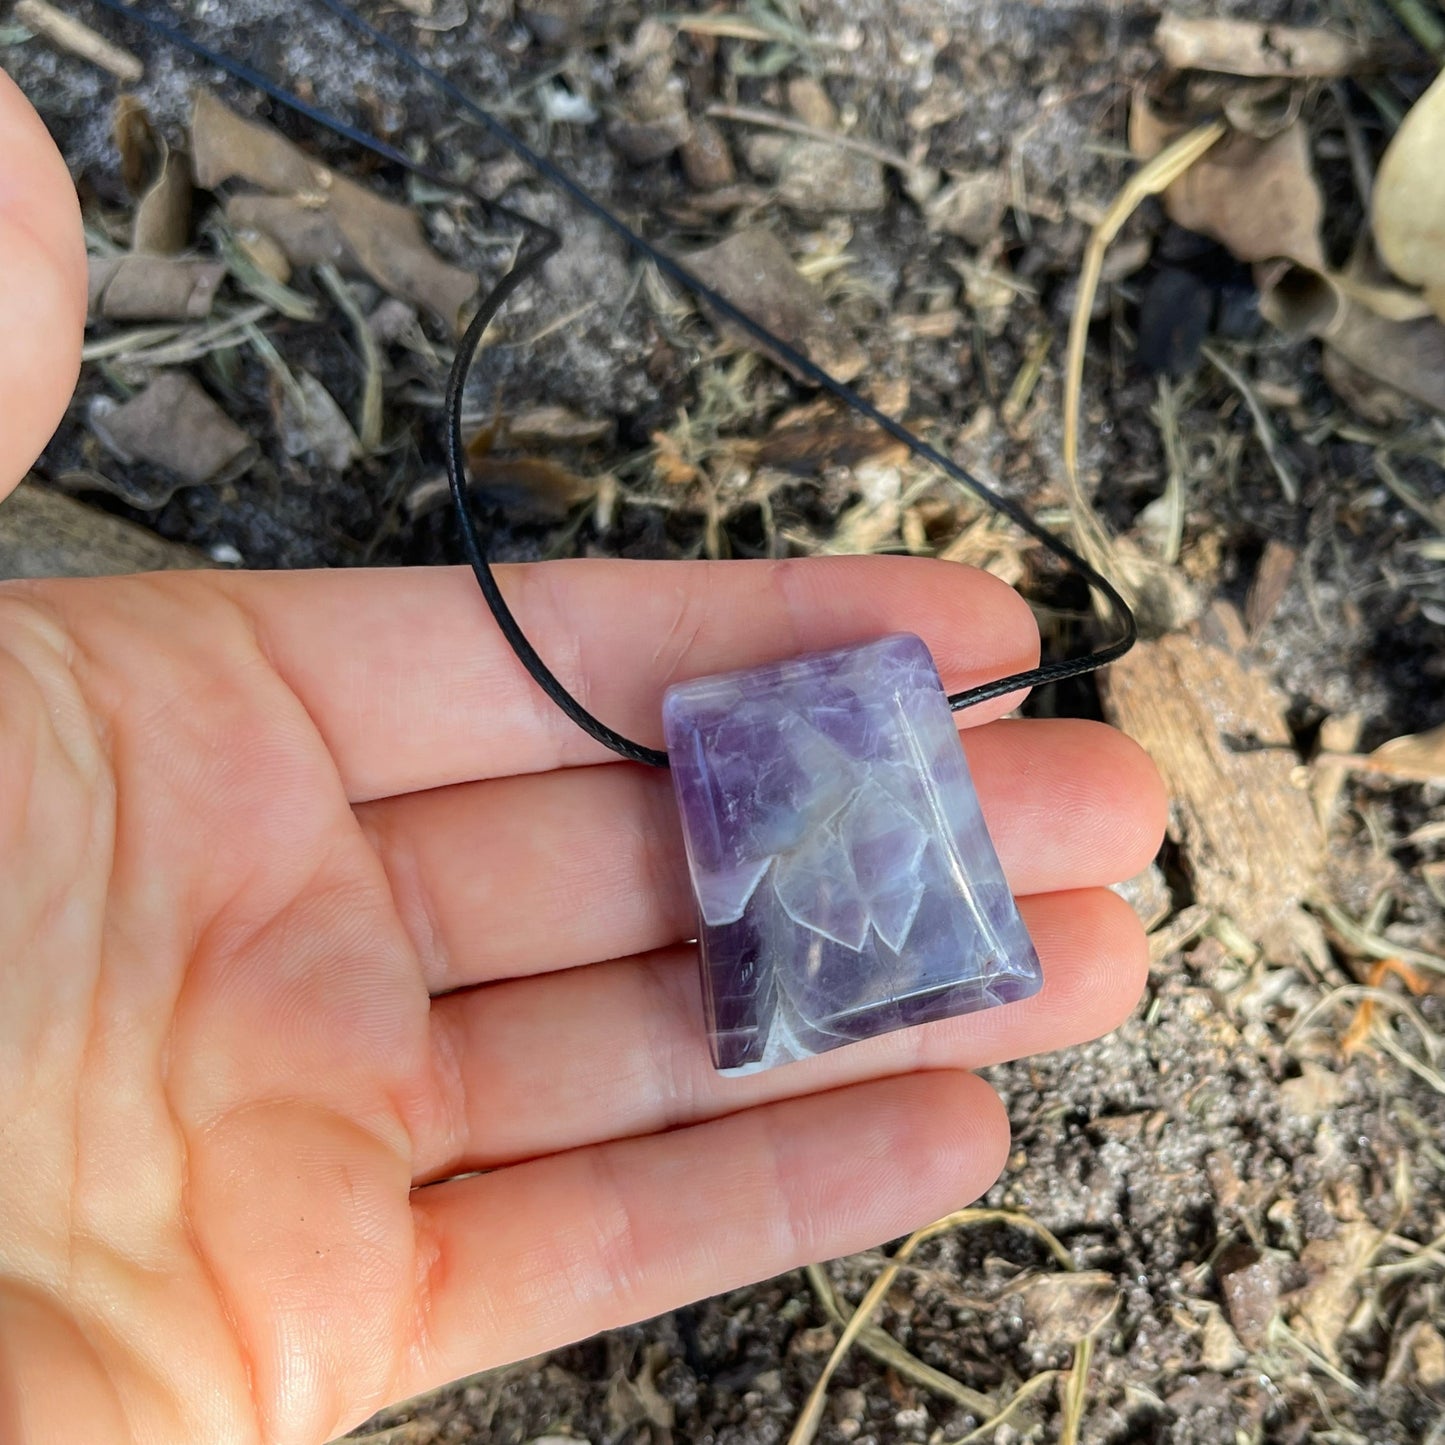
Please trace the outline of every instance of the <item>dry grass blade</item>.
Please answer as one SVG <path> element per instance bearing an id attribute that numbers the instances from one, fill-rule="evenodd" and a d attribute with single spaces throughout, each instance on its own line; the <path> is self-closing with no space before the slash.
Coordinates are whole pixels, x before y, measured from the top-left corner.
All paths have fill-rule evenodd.
<path id="1" fill-rule="evenodd" d="M 1117 1295 L 1114 1304 L 1105 1316 L 1076 1343 L 1073 1361 L 1063 1395 L 1063 1414 L 1058 1445 L 1077 1445 L 1087 1397 L 1088 1381 L 1094 1350 L 1094 1343 L 1100 1332 L 1117 1311 L 1119 1301 Z"/>
<path id="2" fill-rule="evenodd" d="M 1205 345 L 1201 353 L 1235 388 L 1243 398 L 1250 413 L 1258 437 L 1287 501 L 1296 503 L 1300 496 L 1298 483 L 1280 448 L 1272 426 L 1256 393 L 1245 376 L 1221 355 L 1216 348 Z"/>
<path id="3" fill-rule="evenodd" d="M 1224 123 L 1212 120 L 1183 135 L 1143 165 L 1125 184 L 1093 231 L 1085 253 L 1067 345 L 1063 411 L 1063 454 L 1076 535 L 1086 558 L 1096 565 L 1107 565 L 1110 544 L 1080 488 L 1078 477 L 1078 430 L 1084 359 L 1089 321 L 1100 278 L 1105 252 L 1124 224 L 1145 199 L 1163 192 L 1226 134 Z"/>
<path id="4" fill-rule="evenodd" d="M 1330 925 L 1348 945 L 1368 957 L 1383 959 L 1395 958 L 1440 973 L 1445 973 L 1445 958 L 1440 955 L 1402 945 L 1386 938 L 1352 919 L 1331 902 L 1324 900 L 1318 904 L 1319 910 Z"/>
<path id="5" fill-rule="evenodd" d="M 383 414 L 383 359 L 376 339 L 350 289 L 332 263 L 326 263 L 318 268 L 318 275 L 350 323 L 362 356 L 364 372 L 360 412 L 357 422 L 358 437 L 366 454 L 374 454 L 381 445 Z"/>
<path id="6" fill-rule="evenodd" d="M 820 1422 L 829 1383 L 851 1348 L 870 1323 L 872 1315 L 895 1281 L 903 1265 L 922 1244 L 939 1235 L 963 1226 L 993 1223 L 1005 1223 L 1034 1234 L 1066 1270 L 1074 1270 L 1073 1262 L 1068 1252 L 1052 1232 L 1028 1216 L 1005 1210 L 969 1208 L 951 1214 L 920 1229 L 908 1238 L 877 1277 L 847 1322 L 814 1387 L 789 1437 L 788 1445 L 810 1445 Z"/>
<path id="7" fill-rule="evenodd" d="M 1334 1365 L 1290 1328 L 1277 1314 L 1271 1321 L 1269 1328 L 1269 1339 L 1271 1344 L 1282 1344 L 1296 1351 L 1311 1365 L 1353 1395 L 1359 1396 L 1362 1392 L 1360 1385 Z"/>
<path id="8" fill-rule="evenodd" d="M 41 0 L 17 0 L 13 10 L 14 17 L 33 32 L 44 36 L 57 46 L 101 68 L 126 84 L 137 84 L 145 74 L 143 64 L 135 55 L 105 38 L 80 21 Z"/>
<path id="9" fill-rule="evenodd" d="M 878 1327 L 870 1325 L 857 1337 L 858 1348 L 903 1377 L 977 1414 L 985 1414 L 994 1408 L 994 1402 L 986 1395 L 971 1389 L 950 1376 L 918 1359 Z M 823 1270 L 818 1266 L 810 1266 L 805 1272 L 825 1311 L 836 1325 L 845 1326 L 848 1318 Z"/>
<path id="10" fill-rule="evenodd" d="M 1019 1409 L 1058 1377 L 1061 1372 L 1056 1370 L 1048 1370 L 1028 1380 L 1012 1395 L 1002 1409 L 964 1436 L 949 1445 L 974 1445 L 983 1440 L 999 1427 L 1008 1422 Z"/>
<path id="11" fill-rule="evenodd" d="M 845 134 L 830 130 L 763 108 L 716 103 L 707 107 L 706 115 L 710 118 L 776 130 L 819 141 L 869 157 L 890 168 L 907 173 L 917 168 L 908 158 L 877 144 Z"/>

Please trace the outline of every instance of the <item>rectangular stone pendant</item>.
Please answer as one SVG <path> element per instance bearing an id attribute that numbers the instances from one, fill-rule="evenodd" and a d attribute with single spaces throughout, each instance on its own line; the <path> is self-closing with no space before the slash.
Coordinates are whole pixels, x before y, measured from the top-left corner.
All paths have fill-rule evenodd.
<path id="1" fill-rule="evenodd" d="M 753 1072 L 883 1033 L 1030 997 L 1041 985 L 1040 966 L 987 832 L 948 702 L 930 654 L 920 638 L 903 635 L 674 686 L 663 700 L 664 726 L 698 910 L 703 993 L 714 1064 L 726 1073 Z"/>

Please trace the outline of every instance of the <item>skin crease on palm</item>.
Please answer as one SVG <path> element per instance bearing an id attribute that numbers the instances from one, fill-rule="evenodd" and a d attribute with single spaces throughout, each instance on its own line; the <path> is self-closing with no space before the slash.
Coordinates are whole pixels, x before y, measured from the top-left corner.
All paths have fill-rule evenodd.
<path id="1" fill-rule="evenodd" d="M 1006 702 L 961 719 L 990 828 L 1042 958 L 1047 983 L 1029 1002 L 872 1041 L 752 1078 L 720 1080 L 707 1063 L 680 837 L 665 775 L 611 760 L 537 693 L 494 631 L 468 574 L 438 570 L 186 576 L 0 585 L 0 1441 L 315 1445 L 419 1390 L 809 1262 L 876 1245 L 976 1198 L 1000 1173 L 1009 1143 L 1002 1105 L 970 1068 L 1091 1038 L 1117 1025 L 1137 1002 L 1147 963 L 1139 924 L 1105 885 L 1134 874 L 1156 851 L 1165 807 L 1155 771 L 1127 739 L 1086 722 L 998 721 Z M 660 691 L 670 680 L 907 628 L 925 637 L 952 689 L 1031 665 L 1039 643 L 1026 605 L 992 577 L 910 558 L 765 564 L 567 563 L 503 570 L 505 591 L 539 647 L 594 713 L 656 744 Z M 39 120 L 0 75 L 0 494 L 11 488 L 59 420 L 76 373 L 85 305 L 84 257 L 73 187 Z"/>

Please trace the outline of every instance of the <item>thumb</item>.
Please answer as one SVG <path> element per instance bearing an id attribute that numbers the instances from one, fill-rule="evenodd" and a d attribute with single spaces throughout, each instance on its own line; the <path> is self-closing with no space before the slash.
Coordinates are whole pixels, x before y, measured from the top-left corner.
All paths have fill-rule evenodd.
<path id="1" fill-rule="evenodd" d="M 67 169 L 43 123 L 11 80 L 0 70 L 0 498 L 6 497 L 46 444 L 64 412 L 78 375 L 87 297 L 85 248 L 76 193 Z"/>

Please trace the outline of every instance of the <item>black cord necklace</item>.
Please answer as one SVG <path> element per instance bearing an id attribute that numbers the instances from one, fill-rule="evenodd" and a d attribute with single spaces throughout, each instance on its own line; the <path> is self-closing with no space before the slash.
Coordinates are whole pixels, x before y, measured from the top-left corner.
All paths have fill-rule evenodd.
<path id="1" fill-rule="evenodd" d="M 972 492 L 1044 546 L 1104 598 L 1117 631 L 1116 639 L 1082 657 L 1052 661 L 948 696 L 949 706 L 956 711 L 1006 694 L 1086 675 L 1125 655 L 1137 638 L 1135 620 L 1117 588 L 1071 546 L 1035 520 L 1022 506 L 1001 495 L 692 274 L 686 267 L 648 241 L 561 169 L 534 149 L 441 73 L 340 0 L 316 0 L 337 19 L 432 85 L 548 182 L 617 234 L 631 249 L 786 363 L 795 373 L 836 399 Z M 560 248 L 561 238 L 551 227 L 485 197 L 417 161 L 375 136 L 315 106 L 252 67 L 197 40 L 170 21 L 122 0 L 93 0 L 96 4 L 141 26 L 156 37 L 185 50 L 339 136 L 438 185 L 474 197 L 494 215 L 522 228 L 527 238 L 514 264 L 483 298 L 458 346 L 445 393 L 446 454 L 449 483 L 465 553 L 500 630 L 533 679 L 562 711 L 592 737 L 626 759 L 661 767 L 668 766 L 668 754 L 623 736 L 587 711 L 559 680 L 531 644 L 501 594 L 467 496 L 465 448 L 462 433 L 462 398 L 467 377 L 487 326 L 511 296 Z"/>

